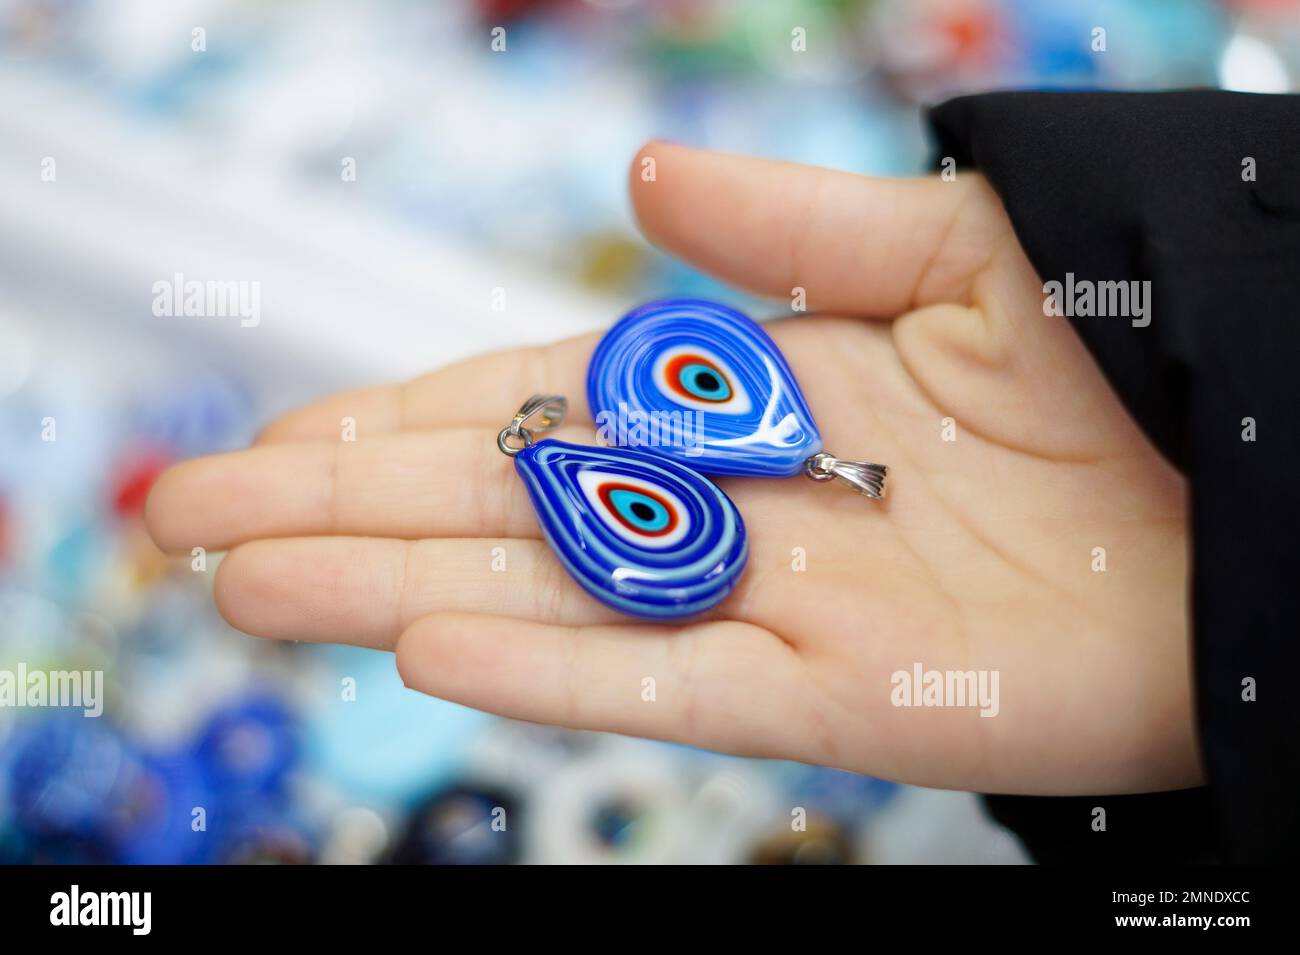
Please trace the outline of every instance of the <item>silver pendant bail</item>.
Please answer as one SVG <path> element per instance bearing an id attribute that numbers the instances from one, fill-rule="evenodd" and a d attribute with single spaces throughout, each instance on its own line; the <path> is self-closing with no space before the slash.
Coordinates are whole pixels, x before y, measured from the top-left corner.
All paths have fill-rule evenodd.
<path id="1" fill-rule="evenodd" d="M 820 452 L 806 460 L 804 464 L 805 474 L 816 481 L 826 481 L 834 479 L 873 500 L 882 499 L 885 494 L 886 466 L 872 463 L 839 459 L 826 452 Z"/>
<path id="2" fill-rule="evenodd" d="M 522 404 L 510 423 L 499 432 L 497 442 L 499 450 L 512 458 L 523 449 L 534 444 L 535 434 L 558 427 L 567 413 L 568 403 L 565 396 L 534 394 Z M 535 417 L 539 420 L 532 428 L 524 427 L 526 423 Z M 516 447 L 510 443 L 512 438 L 520 441 L 520 446 Z"/>

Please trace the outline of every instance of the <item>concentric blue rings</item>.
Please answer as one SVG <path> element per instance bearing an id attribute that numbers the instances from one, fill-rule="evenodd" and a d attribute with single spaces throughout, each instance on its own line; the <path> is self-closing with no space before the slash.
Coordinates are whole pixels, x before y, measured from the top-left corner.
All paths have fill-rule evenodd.
<path id="1" fill-rule="evenodd" d="M 630 449 L 578 446 L 547 438 L 524 448 L 513 459 L 529 494 L 546 538 L 574 579 L 591 595 L 622 612 L 657 620 L 693 615 L 718 604 L 734 588 L 747 560 L 747 541 L 743 521 L 731 500 L 707 478 L 671 460 Z"/>
<path id="2" fill-rule="evenodd" d="M 608 443 L 636 446 L 636 423 L 654 422 L 644 431 L 657 437 L 648 451 L 677 460 L 705 474 L 783 477 L 799 474 L 806 460 L 823 449 L 821 435 L 784 356 L 761 326 L 739 311 L 701 299 L 672 299 L 654 302 L 635 309 L 615 324 L 598 344 L 589 366 L 587 387 L 590 407 Z M 626 421 L 634 427 L 612 427 Z"/>

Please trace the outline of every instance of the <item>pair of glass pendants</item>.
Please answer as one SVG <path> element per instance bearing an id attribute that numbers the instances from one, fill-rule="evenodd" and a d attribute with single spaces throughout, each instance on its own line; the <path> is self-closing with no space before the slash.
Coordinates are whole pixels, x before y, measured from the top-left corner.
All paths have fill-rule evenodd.
<path id="1" fill-rule="evenodd" d="M 568 405 L 563 395 L 534 395 L 498 435 L 499 450 L 513 457 L 549 543 L 574 579 L 592 596 L 631 616 L 670 620 L 699 613 L 719 603 L 735 587 L 746 564 L 748 548 L 744 523 L 732 500 L 705 475 L 789 477 L 802 472 L 819 482 L 835 479 L 872 499 L 884 496 L 885 466 L 839 459 L 823 451 L 820 433 L 785 357 L 758 323 L 732 308 L 695 298 L 652 302 L 627 314 L 600 340 L 589 366 L 587 385 L 590 410 L 604 433 L 614 431 L 614 443 L 606 446 L 582 446 L 534 436 L 561 423 Z"/>

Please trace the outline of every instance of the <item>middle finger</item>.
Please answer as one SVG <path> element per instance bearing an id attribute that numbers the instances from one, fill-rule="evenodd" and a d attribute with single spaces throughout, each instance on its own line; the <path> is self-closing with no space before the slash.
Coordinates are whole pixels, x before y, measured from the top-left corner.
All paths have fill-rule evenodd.
<path id="1" fill-rule="evenodd" d="M 388 537 L 410 539 L 445 537 L 503 537 L 537 539 L 542 535 L 524 486 L 497 447 L 495 429 L 471 428 L 375 436 L 367 441 L 270 445 L 183 462 L 166 472 L 153 487 L 145 513 L 153 538 L 166 551 L 184 553 L 197 546 L 219 551 L 257 538 L 329 535 Z M 587 445 L 593 442 L 590 429 L 564 428 L 554 435 Z"/>

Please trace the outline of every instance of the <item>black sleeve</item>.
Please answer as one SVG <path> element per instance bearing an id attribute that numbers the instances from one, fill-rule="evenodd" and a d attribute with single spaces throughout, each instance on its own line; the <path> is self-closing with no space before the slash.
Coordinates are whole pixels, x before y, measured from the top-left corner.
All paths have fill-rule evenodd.
<path id="1" fill-rule="evenodd" d="M 1173 860 L 1273 861 L 1300 856 L 1300 706 L 1294 693 L 1300 672 L 1300 487 L 1300 428 L 1294 415 L 1300 390 L 1300 97 L 1189 91 L 1164 93 L 1004 93 L 958 98 L 930 111 L 938 155 L 980 170 L 1000 195 L 1026 254 L 1044 281 L 1151 281 L 1151 322 L 1144 328 L 1118 317 L 1069 318 L 1137 423 L 1191 482 L 1191 590 L 1197 719 L 1209 782 L 1206 790 L 1105 800 L 990 797 L 990 808 L 1043 858 L 1121 855 Z M 1097 804 L 1107 805 L 1108 831 L 1102 838 L 1080 839 L 1078 828 Z"/>

